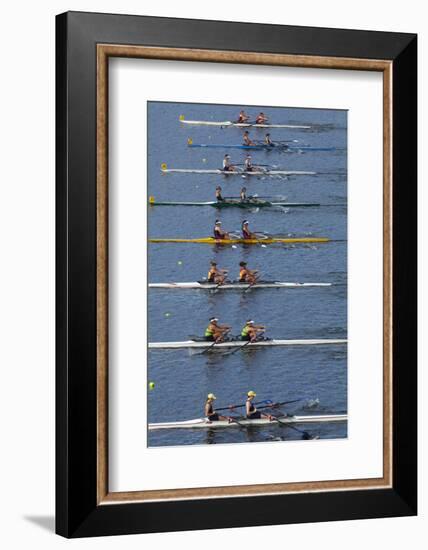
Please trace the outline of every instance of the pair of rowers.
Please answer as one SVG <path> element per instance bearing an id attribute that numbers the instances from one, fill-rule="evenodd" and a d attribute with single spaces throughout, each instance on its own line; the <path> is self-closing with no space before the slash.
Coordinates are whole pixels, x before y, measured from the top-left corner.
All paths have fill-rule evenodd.
<path id="1" fill-rule="evenodd" d="M 249 122 L 250 118 L 250 116 L 246 114 L 244 110 L 241 110 L 239 114 L 237 122 L 240 123 L 245 123 Z M 268 121 L 268 117 L 262 112 L 260 112 L 257 116 L 255 122 L 257 124 L 263 124 L 267 122 Z"/>
<path id="2" fill-rule="evenodd" d="M 217 219 L 214 226 L 213 231 L 214 239 L 219 240 L 229 240 L 230 236 L 228 232 L 224 231 L 221 227 L 222 222 Z M 249 226 L 249 220 L 244 220 L 241 225 L 242 238 L 246 240 L 258 240 L 258 236 L 254 233 L 250 231 Z"/>
<path id="3" fill-rule="evenodd" d="M 242 202 L 247 202 L 253 199 L 251 198 L 253 197 L 247 197 L 247 191 L 246 187 L 242 187 L 240 192 L 239 199 Z M 219 202 L 225 202 L 226 198 L 222 196 L 222 188 L 221 186 L 217 186 L 215 192 L 216 201 Z"/>
<path id="4" fill-rule="evenodd" d="M 248 146 L 252 146 L 257 147 L 258 143 L 253 142 L 251 139 L 248 131 L 245 131 L 243 135 L 243 145 Z M 275 146 L 271 139 L 269 133 L 267 133 L 263 141 L 263 145 Z"/>
<path id="5" fill-rule="evenodd" d="M 237 170 L 236 166 L 232 164 L 230 154 L 225 154 L 222 165 L 222 172 L 236 172 Z M 260 170 L 260 168 L 252 164 L 252 160 L 251 155 L 247 154 L 244 163 L 244 172 L 251 172 L 255 170 Z"/>
<path id="6" fill-rule="evenodd" d="M 227 269 L 219 268 L 214 260 L 210 262 L 210 267 L 207 278 L 207 282 L 214 283 L 220 285 L 226 281 L 227 277 L 229 271 Z M 238 283 L 244 283 L 255 284 L 259 277 L 259 270 L 252 270 L 247 267 L 247 262 L 241 261 L 239 264 L 239 276 Z"/>
<path id="7" fill-rule="evenodd" d="M 217 322 L 220 320 L 216 317 L 212 317 L 209 321 L 209 323 L 205 331 L 204 336 L 205 340 L 217 343 L 221 343 L 224 339 L 226 334 L 229 333 L 232 327 L 228 325 L 221 325 Z M 240 336 L 240 340 L 246 341 L 255 342 L 261 334 L 265 333 L 266 327 L 263 325 L 256 325 L 252 319 L 248 319 L 241 331 Z"/>
<path id="8" fill-rule="evenodd" d="M 275 419 L 271 415 L 263 413 L 258 411 L 254 403 L 254 398 L 256 397 L 256 393 L 251 390 L 247 392 L 247 397 L 245 405 L 245 419 L 255 419 L 266 418 L 271 421 Z M 229 421 L 230 423 L 233 422 L 233 418 L 228 417 L 220 415 L 215 411 L 214 406 L 214 401 L 216 400 L 216 396 L 212 393 L 209 393 L 205 404 L 204 411 L 205 416 L 208 422 L 212 422 L 216 421 L 225 420 Z"/>

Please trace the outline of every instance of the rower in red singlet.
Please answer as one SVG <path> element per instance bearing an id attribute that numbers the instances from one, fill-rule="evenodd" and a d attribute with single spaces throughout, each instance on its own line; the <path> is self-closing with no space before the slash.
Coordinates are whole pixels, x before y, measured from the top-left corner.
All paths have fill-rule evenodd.
<path id="1" fill-rule="evenodd" d="M 256 118 L 256 124 L 264 124 L 268 121 L 268 117 L 263 114 L 265 113 L 261 112 L 260 112 L 258 116 Z"/>
<path id="2" fill-rule="evenodd" d="M 239 116 L 237 122 L 240 123 L 247 123 L 250 118 L 245 112 L 244 110 L 241 110 L 239 114 Z"/>

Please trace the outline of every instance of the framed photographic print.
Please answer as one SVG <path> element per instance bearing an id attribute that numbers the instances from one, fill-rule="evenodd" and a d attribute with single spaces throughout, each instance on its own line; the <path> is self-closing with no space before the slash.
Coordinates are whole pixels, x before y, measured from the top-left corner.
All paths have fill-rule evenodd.
<path id="1" fill-rule="evenodd" d="M 57 533 L 72 537 L 413 515 L 416 511 L 416 35 L 406 34 L 69 12 L 57 17 Z"/>

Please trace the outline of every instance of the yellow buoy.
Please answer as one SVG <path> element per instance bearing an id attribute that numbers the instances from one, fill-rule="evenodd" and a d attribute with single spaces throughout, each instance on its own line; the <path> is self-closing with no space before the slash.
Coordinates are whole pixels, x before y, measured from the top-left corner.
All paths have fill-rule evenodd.
<path id="1" fill-rule="evenodd" d="M 188 145 L 192 145 L 193 144 L 193 140 L 190 138 L 189 137 L 187 141 Z"/>
<path id="2" fill-rule="evenodd" d="M 180 115 L 179 118 L 180 122 L 181 121 L 185 119 L 184 115 Z"/>
<path id="3" fill-rule="evenodd" d="M 166 163 L 162 163 L 161 165 L 161 169 L 164 170 L 168 169 L 167 168 L 167 164 Z"/>
<path id="4" fill-rule="evenodd" d="M 149 389 L 152 390 L 155 388 L 155 383 L 152 381 L 150 381 L 149 384 Z"/>
<path id="5" fill-rule="evenodd" d="M 154 196 L 150 196 L 149 198 L 149 202 L 150 204 L 154 204 L 155 203 L 155 199 Z"/>

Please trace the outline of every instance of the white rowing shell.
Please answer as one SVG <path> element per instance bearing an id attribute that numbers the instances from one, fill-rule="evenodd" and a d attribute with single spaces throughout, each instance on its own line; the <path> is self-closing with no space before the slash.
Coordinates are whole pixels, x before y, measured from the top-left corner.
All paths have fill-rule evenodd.
<path id="1" fill-rule="evenodd" d="M 244 171 L 240 170 L 232 171 L 226 171 L 218 169 L 173 169 L 161 168 L 162 173 L 189 173 L 202 174 L 231 175 L 247 175 L 261 176 L 276 175 L 316 175 L 316 172 L 310 171 L 280 171 L 276 170 L 262 171 Z"/>
<path id="2" fill-rule="evenodd" d="M 201 418 L 192 420 L 173 422 L 155 423 L 149 424 L 149 430 L 174 429 L 191 429 L 195 428 L 210 429 L 227 428 L 240 427 L 240 425 L 249 426 L 261 426 L 281 424 L 285 423 L 290 424 L 299 424 L 333 422 L 342 422 L 347 421 L 347 414 L 339 414 L 337 415 L 318 415 L 285 417 L 278 417 L 281 422 L 264 418 L 251 420 L 247 419 L 237 419 L 239 424 L 235 422 L 221 421 L 208 422 L 205 418 Z"/>
<path id="3" fill-rule="evenodd" d="M 249 344 L 245 341 L 239 340 L 219 343 L 214 345 L 212 341 L 192 341 L 194 340 L 171 342 L 152 342 L 148 344 L 148 347 L 152 349 L 168 349 L 191 348 L 202 348 L 213 347 L 213 349 L 229 348 L 234 347 L 241 347 L 247 344 L 245 348 L 256 347 L 285 346 L 300 345 L 322 345 L 343 344 L 347 344 L 347 339 L 295 339 L 293 340 L 266 340 L 258 341 Z"/>
<path id="4" fill-rule="evenodd" d="M 228 283 L 218 286 L 218 284 L 212 283 L 188 282 L 178 282 L 174 283 L 150 283 L 149 288 L 180 289 L 204 289 L 208 290 L 215 289 L 221 290 L 222 289 L 245 289 L 252 288 L 250 289 L 263 288 L 293 288 L 316 287 L 325 287 L 332 286 L 332 283 L 308 283 L 280 282 L 274 282 L 258 283 L 254 285 L 250 285 L 250 283 L 236 283 L 228 284 Z"/>
<path id="5" fill-rule="evenodd" d="M 229 127 L 240 127 L 245 128 L 249 127 L 260 128 L 279 128 L 302 129 L 310 129 L 312 126 L 302 125 L 276 124 L 258 124 L 249 122 L 247 123 L 241 123 L 229 121 L 207 121 L 185 120 L 180 120 L 183 124 L 196 125 L 218 126 Z"/>

